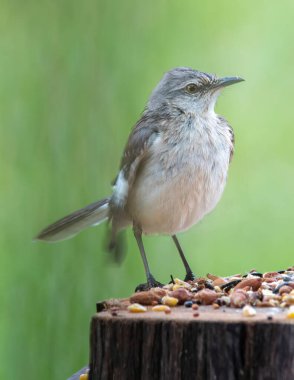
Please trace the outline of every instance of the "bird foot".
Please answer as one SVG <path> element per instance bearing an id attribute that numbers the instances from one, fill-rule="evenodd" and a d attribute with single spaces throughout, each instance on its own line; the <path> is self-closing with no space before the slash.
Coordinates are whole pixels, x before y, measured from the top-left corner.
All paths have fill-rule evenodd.
<path id="1" fill-rule="evenodd" d="M 187 272 L 185 277 L 184 280 L 185 282 L 190 281 L 194 281 L 196 278 L 195 274 L 191 271 L 189 272 Z"/>
<path id="2" fill-rule="evenodd" d="M 152 288 L 159 287 L 163 287 L 164 285 L 156 280 L 155 279 L 151 274 L 148 278 L 148 282 L 146 283 L 140 284 L 135 288 L 135 292 L 138 292 L 150 290 Z"/>

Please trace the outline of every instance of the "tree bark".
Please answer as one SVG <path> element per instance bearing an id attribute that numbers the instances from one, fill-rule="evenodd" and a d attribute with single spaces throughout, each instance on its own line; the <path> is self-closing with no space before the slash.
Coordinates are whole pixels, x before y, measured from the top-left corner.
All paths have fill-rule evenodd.
<path id="1" fill-rule="evenodd" d="M 239 310 L 228 309 L 220 310 L 214 310 L 210 307 L 200 307 L 198 316 L 193 316 L 196 311 L 182 307 L 176 307 L 171 314 L 151 312 L 140 314 L 132 314 L 125 311 L 119 311 L 117 316 L 112 316 L 107 310 L 97 314 L 93 317 L 91 325 L 90 354 L 90 380 L 184 380 L 188 379 L 205 380 L 278 380 L 294 380 L 294 326 L 293 321 L 287 320 L 283 312 L 277 313 L 273 318 L 268 316 L 269 310 L 262 309 L 254 318 L 243 317 Z"/>

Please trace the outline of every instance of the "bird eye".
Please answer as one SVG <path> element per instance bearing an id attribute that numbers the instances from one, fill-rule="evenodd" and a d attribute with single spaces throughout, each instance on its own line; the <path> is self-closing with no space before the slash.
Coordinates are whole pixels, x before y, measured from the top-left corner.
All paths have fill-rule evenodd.
<path id="1" fill-rule="evenodd" d="M 186 87 L 186 90 L 187 92 L 192 94 L 196 93 L 198 89 L 196 85 L 197 84 L 192 83 L 190 85 L 189 83 Z"/>

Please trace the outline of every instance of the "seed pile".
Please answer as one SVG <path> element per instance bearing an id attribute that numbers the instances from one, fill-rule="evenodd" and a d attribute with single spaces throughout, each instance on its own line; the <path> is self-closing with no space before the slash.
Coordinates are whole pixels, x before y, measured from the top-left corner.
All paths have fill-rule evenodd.
<path id="1" fill-rule="evenodd" d="M 161 288 L 153 288 L 147 291 L 135 293 L 129 298 L 130 305 L 128 306 L 128 310 L 133 313 L 142 312 L 149 310 L 170 313 L 173 307 L 183 305 L 197 310 L 198 305 L 211 305 L 216 309 L 222 306 L 237 308 L 243 308 L 242 312 L 243 316 L 252 317 L 256 314 L 256 307 L 274 307 L 287 309 L 287 318 L 294 318 L 294 267 L 291 267 L 286 270 L 275 272 L 259 273 L 255 269 L 244 275 L 239 274 L 227 277 L 221 277 L 210 274 L 205 277 L 186 282 L 179 279 L 172 279 L 171 283 L 166 285 Z M 196 311 L 195 316 L 200 314 Z M 146 307 L 151 305 L 151 309 Z"/>

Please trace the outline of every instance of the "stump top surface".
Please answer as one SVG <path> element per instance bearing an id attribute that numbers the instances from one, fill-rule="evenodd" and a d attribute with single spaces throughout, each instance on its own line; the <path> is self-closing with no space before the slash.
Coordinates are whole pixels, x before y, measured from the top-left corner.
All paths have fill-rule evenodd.
<path id="1" fill-rule="evenodd" d="M 168 315 L 163 312 L 157 312 L 150 310 L 153 309 L 149 306 L 147 312 L 139 313 L 132 313 L 125 309 L 116 310 L 114 314 L 112 310 L 106 310 L 95 314 L 93 318 L 97 319 L 114 320 L 121 320 L 123 319 L 127 321 L 143 320 L 148 321 L 174 321 L 184 323 L 198 322 L 243 323 L 265 323 L 294 324 L 294 319 L 287 318 L 287 310 L 279 308 L 270 307 L 264 308 L 256 308 L 256 315 L 252 317 L 247 317 L 242 315 L 242 309 L 237 309 L 225 307 L 214 309 L 210 306 L 199 306 L 198 311 L 184 306 L 178 306 L 171 309 L 173 310 Z"/>

